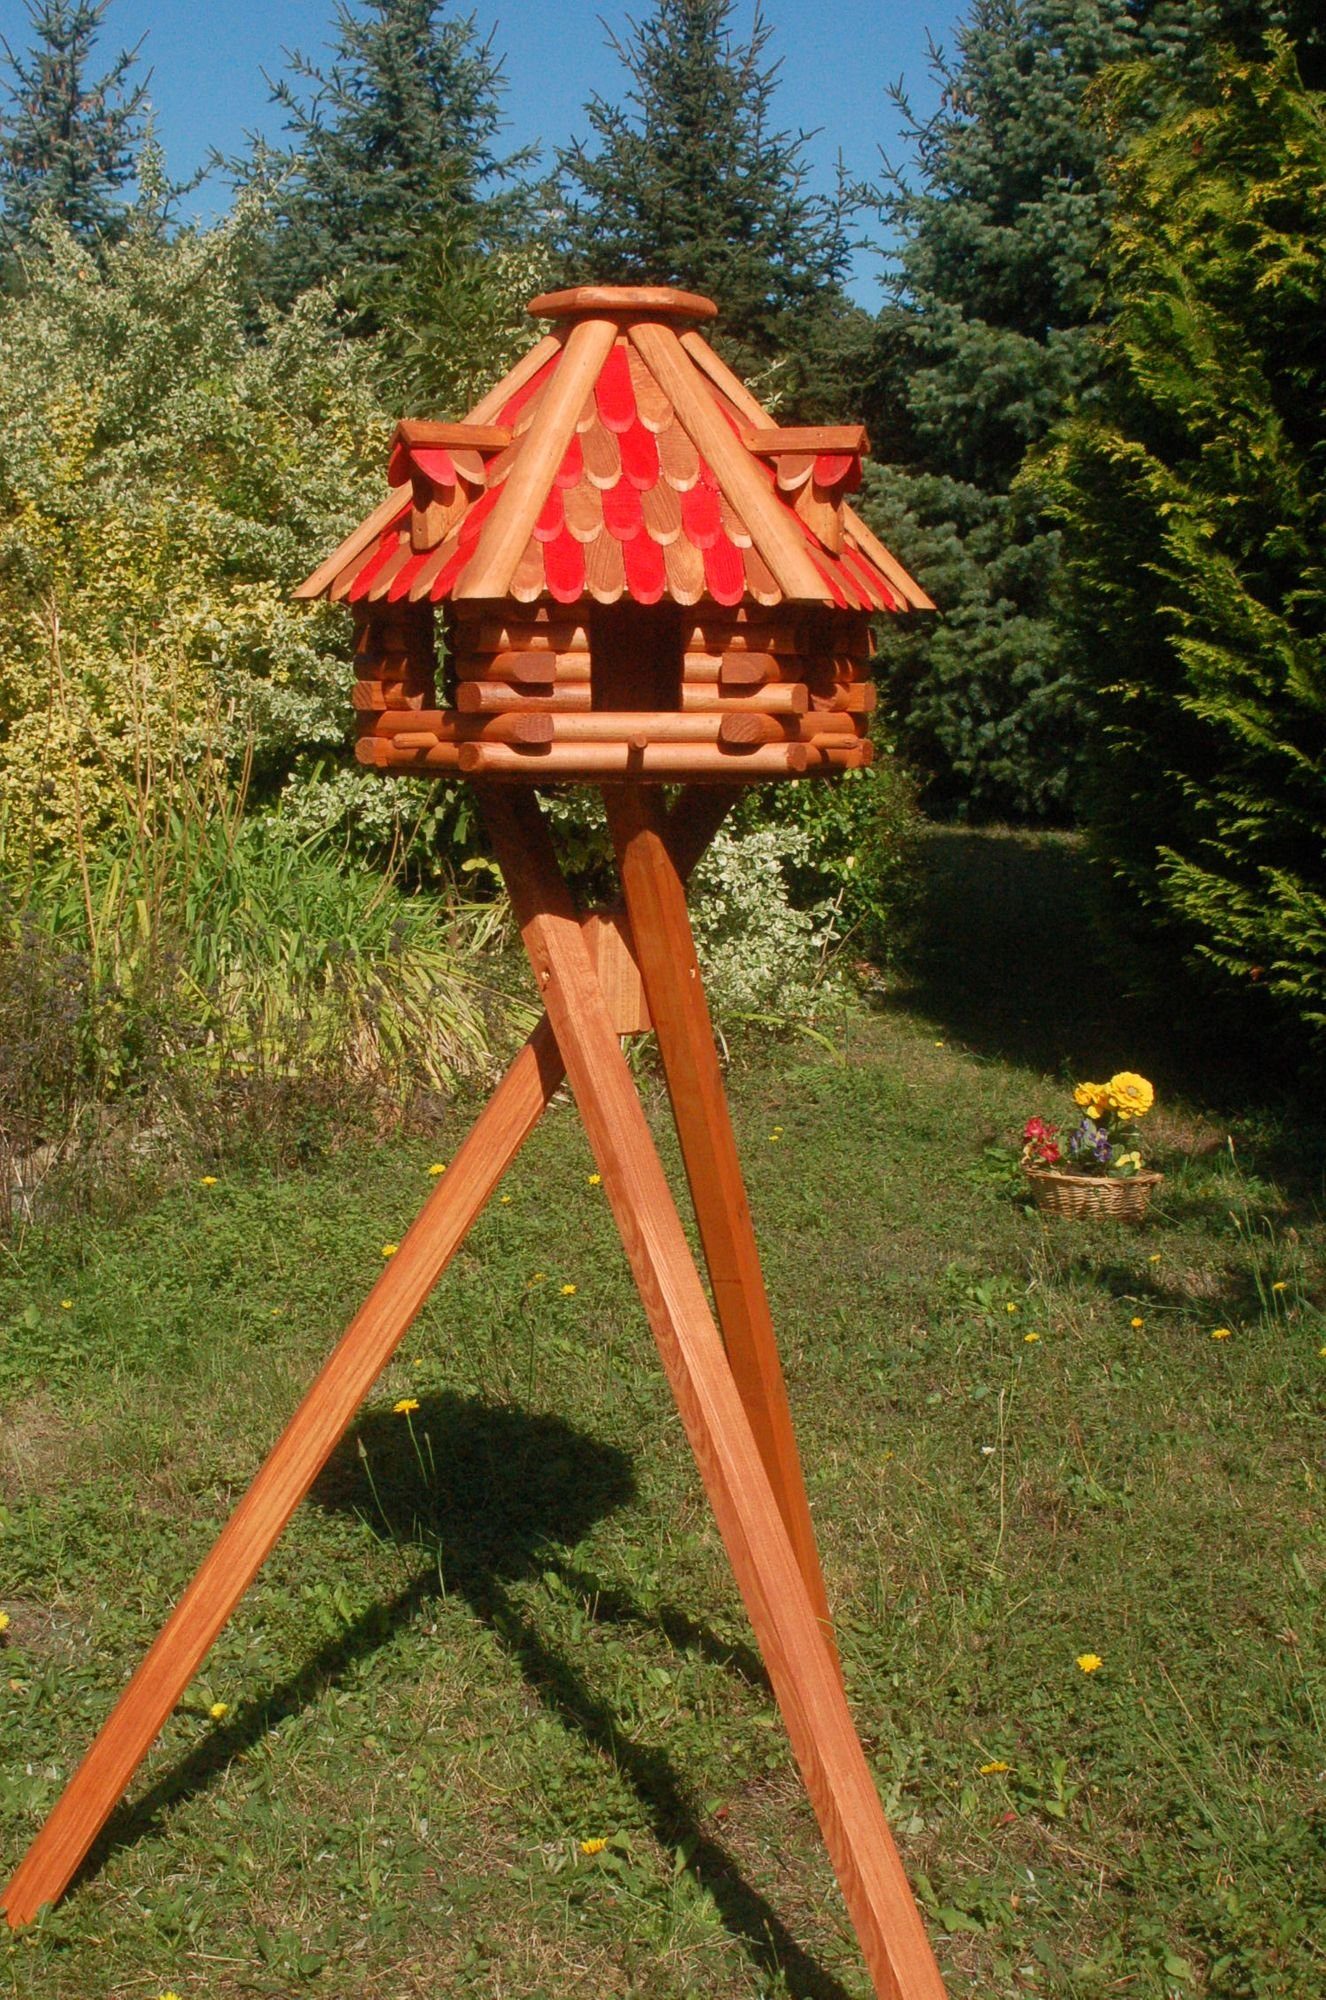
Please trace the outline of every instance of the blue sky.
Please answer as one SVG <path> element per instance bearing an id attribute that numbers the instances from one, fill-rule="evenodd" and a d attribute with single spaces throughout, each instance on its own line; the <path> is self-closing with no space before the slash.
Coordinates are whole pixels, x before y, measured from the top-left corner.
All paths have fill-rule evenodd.
<path id="1" fill-rule="evenodd" d="M 279 137 L 280 119 L 269 104 L 262 71 L 275 75 L 284 67 L 283 48 L 323 57 L 333 10 L 329 0 L 111 0 L 98 50 L 102 61 L 145 36 L 141 60 L 152 72 L 150 88 L 158 130 L 172 175 L 183 179 L 215 148 L 225 154 L 242 148 L 246 130 Z M 927 72 L 926 33 L 947 44 L 964 9 L 961 0 L 836 0 L 830 5 L 806 4 L 806 0 L 765 0 L 764 13 L 774 30 L 769 54 L 782 59 L 779 123 L 817 133 L 808 150 L 818 179 L 828 187 L 839 151 L 852 174 L 873 175 L 881 145 L 897 159 L 903 152 L 887 86 L 902 76 L 919 111 L 933 107 L 934 90 Z M 471 0 L 456 11 L 472 13 L 505 62 L 510 144 L 539 143 L 547 151 L 585 129 L 582 106 L 594 89 L 611 98 L 619 93 L 622 70 L 605 46 L 604 20 L 622 33 L 629 18 L 647 11 L 647 0 L 623 9 L 595 0 Z M 17 48 L 26 43 L 30 27 L 22 0 L 0 0 L 0 33 Z M 877 301 L 874 260 L 862 260 L 855 289 L 866 305 Z M 213 185 L 194 196 L 193 212 L 211 215 L 225 205 L 225 189 Z M 733 16 L 740 32 L 748 30 L 752 7 L 740 0 Z"/>

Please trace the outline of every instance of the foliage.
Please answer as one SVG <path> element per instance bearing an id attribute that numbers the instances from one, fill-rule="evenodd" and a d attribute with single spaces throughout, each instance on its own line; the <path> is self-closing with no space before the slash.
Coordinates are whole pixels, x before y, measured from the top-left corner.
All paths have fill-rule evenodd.
<path id="1" fill-rule="evenodd" d="M 260 790 L 271 786 L 301 747 L 340 745 L 346 732 L 344 614 L 290 604 L 289 587 L 359 519 L 379 489 L 387 427 L 371 391 L 367 358 L 337 341 L 326 295 L 308 295 L 257 344 L 245 336 L 240 268 L 254 217 L 245 207 L 228 225 L 171 239 L 136 232 L 95 259 L 55 225 L 28 263 L 25 294 L 0 306 L 0 611 L 7 637 L 0 673 L 0 760 L 11 858 L 24 843 L 37 853 L 73 837 L 75 772 L 83 835 L 93 837 L 108 772 L 132 769 L 146 726 L 207 737 L 238 760 L 252 748 Z"/>
<path id="2" fill-rule="evenodd" d="M 79 242 L 89 247 L 122 234 L 129 214 L 124 196 L 137 171 L 146 105 L 146 82 L 131 82 L 139 49 L 121 52 L 96 81 L 86 73 L 109 0 L 25 0 L 33 40 L 27 51 L 17 52 L 0 37 L 6 70 L 6 102 L 0 110 L 0 247 L 8 258 L 31 245 L 36 215 L 49 208 Z"/>
<path id="3" fill-rule="evenodd" d="M 715 340 L 742 375 L 760 377 L 764 394 L 804 416 L 843 415 L 847 387 L 868 327 L 841 290 L 851 256 L 847 191 L 832 200 L 809 192 L 804 135 L 776 128 L 777 65 L 765 59 L 772 30 L 757 8 L 746 41 L 733 34 L 734 0 L 657 0 L 625 39 L 609 33 L 609 46 L 625 72 L 622 102 L 594 94 L 585 110 L 594 139 L 576 141 L 558 155 L 559 240 L 567 274 L 573 282 L 674 284 L 713 297 L 721 310 Z"/>
<path id="4" fill-rule="evenodd" d="M 832 904 L 837 939 L 881 963 L 892 963 L 908 943 L 914 920 L 917 848 L 921 824 L 911 780 L 898 760 L 881 750 L 872 766 L 835 777 L 831 782 L 782 783 L 745 793 L 736 819 L 739 827 L 771 826 L 796 830 L 796 841 L 783 858 L 782 869 L 796 908 Z"/>
<path id="5" fill-rule="evenodd" d="M 1034 1115 L 1024 1126 L 1021 1159 L 1025 1165 L 1044 1168 L 1065 1166 L 1072 1171 L 1127 1178 L 1141 1170 L 1143 1163 L 1137 1144 L 1136 1123 L 1154 1106 L 1154 1086 L 1135 1072 L 1118 1072 L 1103 1084 L 1084 1082 L 1075 1086 L 1072 1097 L 1082 1116 L 1069 1132 Z"/>
<path id="6" fill-rule="evenodd" d="M 1106 390 L 1102 407 L 1062 425 L 1033 476 L 1066 541 L 1070 616 L 1091 639 L 1102 778 L 1086 799 L 1094 838 L 1109 867 L 1169 940 L 1233 992 L 1260 988 L 1318 1034 L 1326 1025 L 1326 800 L 1321 753 L 1326 696 L 1323 674 L 1326 354 L 1320 334 L 1326 309 L 1326 124 L 1321 96 L 1305 90 L 1287 42 L 1274 37 L 1266 61 L 1221 60 L 1206 86 L 1174 84 L 1162 121 L 1135 143 L 1117 170 L 1117 210 L 1107 264 Z M 1112 123 L 1127 119 L 1135 92 L 1155 82 L 1132 71 L 1115 81 L 1102 106 Z"/>
<path id="7" fill-rule="evenodd" d="M 456 15 L 446 0 L 369 0 L 357 10 L 337 0 L 333 60 L 325 70 L 296 51 L 289 58 L 289 74 L 273 85 L 273 100 L 285 112 L 290 144 L 284 151 L 261 146 L 240 173 L 273 189 L 272 223 L 255 266 L 263 295 L 284 307 L 312 286 L 326 286 L 351 311 L 360 332 L 391 326 L 410 305 L 403 278 L 412 260 L 463 240 L 477 257 L 508 233 L 514 217 L 511 196 L 494 195 L 491 185 L 528 164 L 528 153 L 501 160 L 492 150 L 500 128 L 501 69 L 489 42 L 480 39 L 472 16 Z"/>
<path id="8" fill-rule="evenodd" d="M 111 771 L 104 785 L 114 807 L 94 848 L 78 837 L 25 880 L 0 850 L 16 898 L 0 910 L 0 1159 L 16 1161 L 83 1141 L 106 1106 L 130 1106 L 139 1129 L 166 1122 L 219 1151 L 216 1106 L 225 1093 L 255 1096 L 270 1108 L 275 1087 L 336 1082 L 338 1089 L 404 1102 L 486 1068 L 493 1036 L 501 1037 L 508 1009 L 486 985 L 484 953 L 502 926 L 501 908 L 404 892 L 378 868 L 355 863 L 328 837 L 297 840 L 279 816 L 246 814 L 243 790 L 217 757 L 202 757 L 184 737 L 145 743 L 131 783 Z"/>
<path id="9" fill-rule="evenodd" d="M 721 828 L 695 872 L 692 917 L 698 953 L 714 1013 L 721 1024 L 725 1016 L 813 1016 L 824 989 L 827 959 L 836 937 L 835 911 L 827 901 L 809 908 L 793 906 L 784 872 L 787 866 L 807 863 L 809 842 L 803 830 L 786 825 L 757 827 L 742 834 Z"/>
<path id="10" fill-rule="evenodd" d="M 1102 68 L 1155 43 L 1183 37 L 1172 6 L 1138 10 L 1123 0 L 977 0 L 958 33 L 955 56 L 934 55 L 942 108 L 927 122 L 907 114 L 918 178 L 895 177 L 883 200 L 886 220 L 901 237 L 892 302 L 880 325 L 894 387 L 896 436 L 877 441 L 894 465 L 870 469 L 864 505 L 869 517 L 936 599 L 942 614 L 935 628 L 887 632 L 882 650 L 906 756 L 927 776 L 926 804 L 967 816 L 1057 817 L 1067 813 L 1084 759 L 1079 646 L 1055 615 L 1049 597 L 1058 562 L 1058 537 L 1025 492 L 1009 490 L 1024 454 L 1095 380 L 1099 357 L 1090 319 L 1110 196 L 1102 170 L 1114 138 L 1081 114 L 1084 92 Z"/>

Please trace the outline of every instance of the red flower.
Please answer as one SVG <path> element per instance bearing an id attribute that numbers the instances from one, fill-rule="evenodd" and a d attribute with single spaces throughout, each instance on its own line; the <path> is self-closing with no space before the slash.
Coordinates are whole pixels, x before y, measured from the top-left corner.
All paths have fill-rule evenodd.
<path id="1" fill-rule="evenodd" d="M 1028 1120 L 1024 1130 L 1024 1140 L 1031 1141 L 1051 1140 L 1056 1136 L 1059 1128 L 1055 1125 L 1050 1124 L 1038 1117 L 1033 1117 Z"/>

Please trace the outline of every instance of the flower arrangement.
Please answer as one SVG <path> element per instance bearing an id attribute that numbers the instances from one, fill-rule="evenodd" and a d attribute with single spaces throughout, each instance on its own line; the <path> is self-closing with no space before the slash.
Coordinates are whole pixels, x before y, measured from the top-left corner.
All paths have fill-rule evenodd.
<path id="1" fill-rule="evenodd" d="M 1035 1116 L 1024 1127 L 1021 1161 L 1025 1169 L 1118 1178 L 1134 1176 L 1145 1170 L 1142 1156 L 1137 1147 L 1135 1125 L 1154 1105 L 1154 1087 L 1137 1073 L 1120 1071 L 1103 1084 L 1081 1082 L 1074 1088 L 1073 1098 L 1082 1115 L 1072 1128 L 1062 1128 Z"/>

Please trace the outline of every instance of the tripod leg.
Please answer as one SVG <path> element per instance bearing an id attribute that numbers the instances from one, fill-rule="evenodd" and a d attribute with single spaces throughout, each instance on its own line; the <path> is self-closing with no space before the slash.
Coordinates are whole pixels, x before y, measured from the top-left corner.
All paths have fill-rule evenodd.
<path id="1" fill-rule="evenodd" d="M 943 2000 L 942 1982 L 876 1793 L 842 1688 L 756 1446 L 642 1108 L 623 1057 L 533 794 L 482 784 L 476 788 L 568 1074 L 656 1343 L 764 1658 L 804 1780 L 880 2000 Z"/>
<path id="2" fill-rule="evenodd" d="M 331 1355 L 128 1685 L 0 1899 L 10 1929 L 24 1925 L 62 1894 L 175 1704 L 483 1206 L 563 1080 L 564 1069 L 546 1016 L 518 1055 L 354 1320 Z"/>
<path id="3" fill-rule="evenodd" d="M 835 1657 L 827 1599 L 758 1250 L 688 916 L 684 883 L 669 855 L 665 818 L 655 793 L 642 786 L 605 787 L 605 798 L 637 956 L 660 1052 L 720 1327 L 734 1378 L 808 1591 Z"/>

